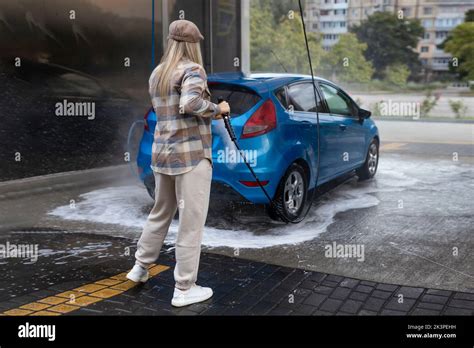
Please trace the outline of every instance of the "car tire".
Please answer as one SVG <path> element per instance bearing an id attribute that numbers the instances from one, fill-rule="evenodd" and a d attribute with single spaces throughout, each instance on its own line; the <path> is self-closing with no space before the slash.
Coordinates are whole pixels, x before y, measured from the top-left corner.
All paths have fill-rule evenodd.
<path id="1" fill-rule="evenodd" d="M 287 170 L 281 180 L 271 205 L 268 210 L 270 218 L 274 220 L 285 220 L 290 222 L 294 222 L 298 220 L 304 212 L 308 198 L 308 174 L 302 166 L 294 162 Z"/>
<path id="2" fill-rule="evenodd" d="M 356 170 L 356 173 L 360 181 L 368 180 L 374 177 L 377 171 L 379 158 L 379 143 L 377 139 L 373 139 L 369 146 L 367 153 L 366 159 L 364 163 L 361 167 Z"/>

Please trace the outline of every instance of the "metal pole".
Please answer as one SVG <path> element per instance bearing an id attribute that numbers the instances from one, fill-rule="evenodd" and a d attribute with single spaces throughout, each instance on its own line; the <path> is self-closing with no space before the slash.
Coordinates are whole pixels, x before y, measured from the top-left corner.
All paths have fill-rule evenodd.
<path id="1" fill-rule="evenodd" d="M 163 0 L 161 1 L 162 5 L 161 7 L 162 11 L 161 17 L 162 23 L 162 47 L 164 53 L 166 46 L 165 39 L 168 35 L 169 25 L 169 15 L 168 0 Z"/>
<path id="2" fill-rule="evenodd" d="M 241 70 L 244 75 L 247 76 L 251 73 L 250 58 L 250 7 L 249 0 L 241 0 L 241 32 L 240 36 L 241 46 L 240 58 Z"/>
<path id="3" fill-rule="evenodd" d="M 210 57 L 211 73 L 215 72 L 214 71 L 214 66 L 213 45 L 214 47 L 213 40 L 213 1 L 211 0 L 209 0 L 209 4 L 210 32 Z"/>
<path id="4" fill-rule="evenodd" d="M 155 66 L 155 0 L 152 0 L 152 13 L 151 26 L 152 24 L 151 38 L 152 42 L 151 43 L 151 70 L 154 70 Z"/>

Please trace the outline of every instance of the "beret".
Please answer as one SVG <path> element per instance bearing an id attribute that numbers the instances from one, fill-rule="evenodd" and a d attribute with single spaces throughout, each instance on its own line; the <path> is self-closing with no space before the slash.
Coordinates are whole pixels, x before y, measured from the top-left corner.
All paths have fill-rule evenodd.
<path id="1" fill-rule="evenodd" d="M 172 39 L 178 41 L 183 41 L 192 43 L 196 43 L 204 39 L 197 26 L 193 22 L 186 20 L 176 20 L 171 23 L 169 27 L 169 32 L 168 39 Z"/>

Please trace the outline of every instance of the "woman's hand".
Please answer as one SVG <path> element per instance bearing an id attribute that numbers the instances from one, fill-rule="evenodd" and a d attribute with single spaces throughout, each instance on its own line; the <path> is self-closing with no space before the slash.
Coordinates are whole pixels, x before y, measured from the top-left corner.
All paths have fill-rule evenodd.
<path id="1" fill-rule="evenodd" d="M 230 114 L 230 108 L 229 104 L 225 101 L 222 102 L 218 104 L 218 105 L 221 111 L 221 115 Z"/>

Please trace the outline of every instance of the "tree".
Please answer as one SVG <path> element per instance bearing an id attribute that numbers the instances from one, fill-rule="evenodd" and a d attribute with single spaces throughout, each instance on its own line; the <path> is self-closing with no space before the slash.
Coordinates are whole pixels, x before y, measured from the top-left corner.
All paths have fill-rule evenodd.
<path id="1" fill-rule="evenodd" d="M 359 25 L 351 27 L 350 31 L 356 34 L 359 41 L 366 43 L 368 47 L 365 52 L 365 56 L 373 65 L 376 70 L 376 77 L 382 77 L 384 69 L 388 66 L 399 63 L 401 64 L 408 63 L 411 73 L 415 74 L 419 72 L 421 65 L 418 59 L 418 55 L 415 51 L 418 41 L 424 34 L 424 29 L 418 20 L 412 19 L 400 19 L 394 14 L 387 12 L 376 12 Z"/>
<path id="2" fill-rule="evenodd" d="M 459 71 L 458 66 L 462 65 L 463 61 L 460 57 L 456 57 L 456 60 L 451 61 L 449 65 L 449 70 L 450 72 L 456 74 L 456 72 L 461 79 L 466 78 L 467 74 L 465 71 Z M 465 13 L 465 22 L 474 22 L 474 10 L 470 10 Z M 446 39 L 441 43 L 437 46 L 437 48 L 446 51 L 446 44 L 451 40 L 452 34 L 450 33 Z"/>
<path id="3" fill-rule="evenodd" d="M 460 73 L 460 76 L 474 81 L 474 59 L 471 58 L 474 57 L 474 22 L 468 22 L 459 25 L 451 31 L 449 39 L 444 44 L 444 50 L 453 56 L 452 64 L 455 69 L 457 64 L 458 65 L 456 70 Z"/>
<path id="4" fill-rule="evenodd" d="M 367 48 L 367 44 L 359 42 L 355 34 L 351 33 L 346 33 L 348 34 L 341 35 L 339 41 L 332 48 L 330 52 L 323 58 L 324 65 L 330 69 L 337 77 L 340 81 L 366 83 L 370 81 L 374 71 L 372 64 L 365 59 L 364 53 Z"/>
<path id="5" fill-rule="evenodd" d="M 465 18 L 464 22 L 474 22 L 474 10 L 470 10 L 465 13 Z M 443 42 L 438 45 L 437 44 L 437 48 L 444 50 L 446 44 L 450 39 L 451 35 L 448 35 L 448 36 Z"/>
<path id="6" fill-rule="evenodd" d="M 266 1 L 271 1 L 271 6 L 270 6 L 272 14 L 273 14 L 275 23 L 279 22 L 287 15 L 289 11 L 298 12 L 299 14 L 299 10 L 298 1 L 294 0 L 268 0 Z M 255 0 L 250 1 L 255 3 Z"/>
<path id="7" fill-rule="evenodd" d="M 265 0 L 255 1 L 251 1 L 250 38 L 251 60 L 251 69 L 254 71 L 270 71 L 300 73 L 310 73 L 308 60 L 301 17 L 298 12 L 294 10 L 290 15 L 291 8 L 285 8 L 281 9 L 281 16 L 277 16 L 273 5 L 274 1 Z M 318 66 L 323 52 L 320 43 L 319 37 L 314 33 L 308 32 L 308 40 L 314 69 Z"/>
<path id="8" fill-rule="evenodd" d="M 406 85 L 407 80 L 410 74 L 410 71 L 408 67 L 404 64 L 398 64 L 397 62 L 397 64 L 389 66 L 385 68 L 384 75 L 384 79 L 388 82 L 398 87 L 402 87 Z"/>
<path id="9" fill-rule="evenodd" d="M 474 9 L 472 9 L 470 10 L 465 13 L 465 22 L 474 22 Z"/>

